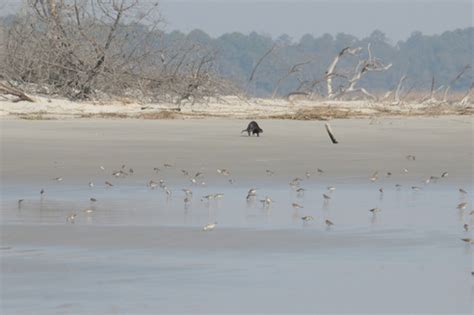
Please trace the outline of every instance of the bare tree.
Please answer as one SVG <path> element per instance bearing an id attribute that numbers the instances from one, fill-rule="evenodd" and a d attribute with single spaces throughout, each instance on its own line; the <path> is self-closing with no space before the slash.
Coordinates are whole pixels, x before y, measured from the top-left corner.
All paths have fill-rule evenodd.
<path id="1" fill-rule="evenodd" d="M 464 66 L 462 70 L 458 73 L 456 77 L 451 80 L 449 84 L 446 87 L 445 92 L 444 90 L 443 102 L 447 102 L 447 100 L 448 94 L 455 82 L 457 81 L 464 75 L 467 70 L 471 69 L 471 65 L 469 63 L 468 65 Z"/>
<path id="2" fill-rule="evenodd" d="M 395 100 L 395 104 L 400 104 L 401 100 L 401 93 L 404 81 L 406 80 L 407 76 L 405 75 L 403 75 L 400 79 L 396 88 L 394 96 Z"/>
<path id="3" fill-rule="evenodd" d="M 271 54 L 276 47 L 276 44 L 275 44 L 262 55 L 257 62 L 253 68 L 248 80 L 248 82 L 251 82 L 254 78 L 256 72 L 258 68 L 265 58 Z"/>
<path id="4" fill-rule="evenodd" d="M 309 60 L 307 61 L 301 62 L 293 65 L 289 68 L 288 72 L 284 74 L 281 78 L 279 78 L 273 90 L 272 94 L 272 98 L 275 98 L 282 83 L 283 82 L 291 76 L 301 71 L 302 67 L 312 62 L 313 61 Z"/>
<path id="5" fill-rule="evenodd" d="M 29 0 L 24 16 L 18 18 L 15 24 L 9 30 L 6 42 L 6 50 L 4 74 L 19 83 L 33 83 L 45 90 L 74 99 L 81 99 L 96 97 L 100 94 L 137 97 L 148 100 L 165 100 L 179 103 L 189 100 L 193 102 L 199 98 L 214 96 L 223 92 L 228 83 L 218 80 L 214 67 L 215 55 L 208 49 L 187 43 L 176 43 L 167 46 L 162 42 L 161 21 L 156 2 L 137 0 Z"/>
<path id="6" fill-rule="evenodd" d="M 353 48 L 347 47 L 341 50 L 330 65 L 325 76 L 327 87 L 327 95 L 329 99 L 335 99 L 349 93 L 360 92 L 373 99 L 377 99 L 374 95 L 368 92 L 365 88 L 357 87 L 358 83 L 365 74 L 369 72 L 381 71 L 385 71 L 391 68 L 392 64 L 385 65 L 378 59 L 372 56 L 371 47 L 370 42 L 367 49 L 368 53 L 368 58 L 359 60 L 352 74 L 347 75 L 336 72 L 336 66 L 344 55 L 357 55 L 362 51 L 362 47 Z M 344 79 L 344 85 L 341 85 L 337 91 L 333 88 L 333 78 L 338 77 Z"/>

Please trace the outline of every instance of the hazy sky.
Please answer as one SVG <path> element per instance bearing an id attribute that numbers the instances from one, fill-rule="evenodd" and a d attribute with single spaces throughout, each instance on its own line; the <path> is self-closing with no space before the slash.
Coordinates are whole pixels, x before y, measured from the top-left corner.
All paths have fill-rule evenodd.
<path id="1" fill-rule="evenodd" d="M 473 0 L 159 0 L 163 14 L 167 21 L 166 31 L 177 29 L 186 32 L 197 28 L 201 29 L 214 36 L 229 32 L 237 31 L 245 33 L 255 31 L 276 36 L 285 33 L 298 40 L 306 32 L 317 36 L 327 33 L 334 34 L 341 32 L 352 34 L 360 37 L 369 35 L 374 29 L 379 29 L 394 41 L 407 38 L 413 31 L 418 30 L 426 34 L 442 33 L 443 31 L 472 26 L 473 22 L 474 9 Z M 23 0 L 0 0 L 0 10 L 8 11 L 18 5 Z"/>

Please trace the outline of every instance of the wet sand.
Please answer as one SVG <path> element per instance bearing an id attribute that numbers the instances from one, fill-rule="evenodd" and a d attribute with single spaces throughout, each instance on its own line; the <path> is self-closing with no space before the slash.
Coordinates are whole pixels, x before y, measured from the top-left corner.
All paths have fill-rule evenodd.
<path id="1" fill-rule="evenodd" d="M 473 183 L 472 119 L 468 117 L 444 117 L 440 118 L 387 118 L 375 120 L 335 120 L 330 123 L 340 144 L 331 145 L 322 122 L 278 121 L 260 121 L 265 133 L 259 138 L 239 135 L 247 122 L 240 120 L 198 120 L 144 121 L 137 120 L 1 121 L 1 306 L 2 314 L 135 313 L 470 313 L 472 301 L 472 247 L 459 239 L 471 236 L 461 226 L 471 223 Z M 206 185 L 193 186 L 180 169 L 195 173 L 202 170 Z M 167 196 L 160 188 L 150 189 L 146 184 L 163 178 L 173 195 Z M 306 193 L 299 195 L 288 184 L 294 177 L 301 177 Z M 192 203 L 184 208 L 182 187 L 194 189 Z M 134 173 L 120 179 L 111 175 L 124 164 Z M 248 203 L 244 197 L 251 186 L 258 188 L 256 199 Z M 224 193 L 222 200 L 201 201 L 202 195 Z M 264 209 L 258 201 L 269 195 L 276 203 Z M 203 233 L 202 226 L 213 221 L 219 222 L 215 230 Z M 302 215 L 311 215 L 316 219 L 308 223 L 301 222 Z M 77 213 L 74 225 L 66 221 L 66 216 Z M 218 175 L 217 168 L 230 170 L 230 176 Z M 383 210 L 375 216 L 367 210 L 378 206 Z M 336 225 L 328 229 L 323 222 L 330 218 Z M 458 210 L 455 205 L 466 201 L 466 209 Z M 304 207 L 296 210 L 291 207 L 293 201 Z M 326 203 L 322 197 L 324 192 L 332 197 Z M 378 170 L 376 182 L 368 180 Z M 459 194 L 460 186 L 467 190 L 467 195 Z M 114 183 L 113 187 L 105 187 L 104 180 Z M 272 176 L 265 173 L 266 168 L 275 171 Z M 407 159 L 407 155 L 416 155 L 415 161 Z M 430 176 L 440 177 L 426 184 Z M 331 194 L 326 187 L 337 187 Z M 24 199 L 20 208 L 17 199 Z"/>

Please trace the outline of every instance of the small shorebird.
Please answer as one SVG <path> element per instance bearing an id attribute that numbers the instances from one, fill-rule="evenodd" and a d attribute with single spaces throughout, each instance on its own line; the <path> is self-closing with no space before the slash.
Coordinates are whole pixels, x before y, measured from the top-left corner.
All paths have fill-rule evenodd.
<path id="1" fill-rule="evenodd" d="M 73 223 L 75 223 L 75 219 L 77 216 L 78 215 L 74 213 L 70 215 L 66 218 L 66 222 L 68 222 L 72 224 Z"/>
<path id="2" fill-rule="evenodd" d="M 198 172 L 193 176 L 196 178 L 197 178 L 203 175 L 203 173 L 202 172 Z"/>
<path id="3" fill-rule="evenodd" d="M 400 189 L 402 186 L 403 185 L 397 184 L 394 186 L 398 189 Z"/>
<path id="4" fill-rule="evenodd" d="M 211 223 L 204 226 L 202 230 L 205 231 L 210 231 L 214 229 L 216 227 L 217 223 L 218 222 L 213 222 L 215 223 Z"/>
<path id="5" fill-rule="evenodd" d="M 456 206 L 457 209 L 462 210 L 466 209 L 467 205 L 467 203 L 465 202 L 463 202 L 459 204 Z"/>
<path id="6" fill-rule="evenodd" d="M 158 183 L 154 182 L 156 181 L 150 180 L 148 184 L 148 186 L 152 189 L 156 189 L 154 188 L 158 187 Z"/>
<path id="7" fill-rule="evenodd" d="M 408 160 L 412 160 L 412 161 L 416 160 L 416 157 L 413 155 L 407 155 L 406 158 Z"/>
<path id="8" fill-rule="evenodd" d="M 334 225 L 334 223 L 328 219 L 327 220 L 326 218 L 325 223 L 327 227 L 332 227 L 330 226 Z"/>
<path id="9" fill-rule="evenodd" d="M 157 174 L 160 170 L 160 168 L 156 167 L 154 167 L 153 169 Z"/>
<path id="10" fill-rule="evenodd" d="M 170 195 L 171 197 L 172 193 L 168 188 L 169 187 L 165 186 L 162 188 L 169 197 Z"/>
<path id="11" fill-rule="evenodd" d="M 465 242 L 470 244 L 474 244 L 474 239 L 468 238 L 462 238 L 461 240 Z"/>
<path id="12" fill-rule="evenodd" d="M 296 191 L 299 196 L 302 196 L 304 194 L 305 190 L 304 188 L 300 188 L 296 189 Z"/>
<path id="13" fill-rule="evenodd" d="M 43 196 L 45 192 L 44 189 L 41 189 L 40 193 L 41 197 Z"/>
<path id="14" fill-rule="evenodd" d="M 331 197 L 325 194 L 323 194 L 323 198 L 326 200 L 330 200 L 331 198 Z"/>
<path id="15" fill-rule="evenodd" d="M 234 184 L 235 180 L 231 178 L 229 178 L 228 181 L 230 184 Z"/>
<path id="16" fill-rule="evenodd" d="M 95 210 L 88 208 L 90 209 L 85 209 L 84 212 L 87 213 L 91 213 Z"/>
<path id="17" fill-rule="evenodd" d="M 189 174 L 190 173 L 186 170 L 182 169 L 181 171 L 184 176 L 188 176 Z"/>
<path id="18" fill-rule="evenodd" d="M 196 186 L 197 182 L 196 178 L 191 178 L 190 181 L 194 186 L 195 184 Z"/>
<path id="19" fill-rule="evenodd" d="M 91 196 L 90 200 L 91 202 L 95 202 L 98 200 L 96 198 L 92 198 Z"/>
<path id="20" fill-rule="evenodd" d="M 268 169 L 265 171 L 267 175 L 274 175 L 274 171 Z"/>
<path id="21" fill-rule="evenodd" d="M 115 186 L 113 184 L 108 181 L 105 181 L 105 184 L 109 187 Z"/>
<path id="22" fill-rule="evenodd" d="M 447 177 L 449 174 L 448 172 L 444 172 L 441 174 L 441 178 Z"/>
<path id="23" fill-rule="evenodd" d="M 181 190 L 185 193 L 186 196 L 192 196 L 193 194 L 191 189 L 190 189 L 185 188 Z"/>
<path id="24" fill-rule="evenodd" d="M 463 194 L 467 194 L 467 191 L 462 188 L 459 188 L 459 192 Z"/>
<path id="25" fill-rule="evenodd" d="M 382 187 L 380 189 L 379 187 L 379 191 L 382 195 L 384 191 L 384 189 Z"/>
<path id="26" fill-rule="evenodd" d="M 18 202 L 18 208 L 20 208 L 22 203 L 24 200 L 25 199 L 19 199 Z"/>
<path id="27" fill-rule="evenodd" d="M 302 179 L 297 177 L 298 178 L 295 178 L 291 181 L 290 181 L 289 185 L 294 189 L 295 189 L 300 186 Z"/>
<path id="28" fill-rule="evenodd" d="M 213 195 L 213 198 L 216 199 L 222 199 L 224 195 L 223 193 L 217 193 Z"/>
<path id="29" fill-rule="evenodd" d="M 64 181 L 63 180 L 63 178 L 62 177 L 59 177 L 52 179 L 58 182 Z"/>
<path id="30" fill-rule="evenodd" d="M 371 213 L 375 214 L 381 211 L 381 209 L 377 207 L 375 208 L 373 208 L 368 211 L 373 212 Z"/>
<path id="31" fill-rule="evenodd" d="M 119 171 L 114 171 L 112 174 L 113 176 L 118 177 L 124 176 L 125 173 L 121 170 Z"/>
<path id="32" fill-rule="evenodd" d="M 212 200 L 213 198 L 214 200 L 214 194 L 208 194 L 210 195 L 206 195 L 201 198 L 202 202 L 204 198 L 205 199 L 208 201 Z"/>
<path id="33" fill-rule="evenodd" d="M 164 163 L 163 165 L 165 168 L 169 168 L 173 167 L 173 165 L 168 163 Z"/>
<path id="34" fill-rule="evenodd" d="M 309 179 L 311 175 L 311 173 L 307 171 L 306 173 L 305 171 L 305 175 L 307 179 Z"/>
<path id="35" fill-rule="evenodd" d="M 440 179 L 438 178 L 440 177 L 434 176 L 430 176 L 429 180 L 430 178 L 430 181 L 435 182 Z"/>
<path id="36" fill-rule="evenodd" d="M 190 197 L 187 195 L 186 195 L 184 199 L 185 206 L 187 206 L 191 201 Z"/>
<path id="37" fill-rule="evenodd" d="M 269 206 L 274 202 L 270 197 L 266 196 L 265 199 L 259 201 L 262 202 L 264 206 Z"/>
<path id="38" fill-rule="evenodd" d="M 392 172 L 387 172 L 386 175 L 388 177 L 390 177 L 392 174 Z"/>
<path id="39" fill-rule="evenodd" d="M 325 171 L 319 168 L 317 168 L 317 172 L 320 174 L 323 174 L 324 172 Z"/>
<path id="40" fill-rule="evenodd" d="M 408 173 L 408 169 L 406 168 L 405 167 L 402 171 L 404 172 L 402 173 Z"/>
<path id="41" fill-rule="evenodd" d="M 464 224 L 463 227 L 466 232 L 470 231 L 469 230 L 469 225 L 468 224 Z"/>
<path id="42" fill-rule="evenodd" d="M 105 170 L 105 167 L 103 166 L 98 167 L 103 171 Z"/>
<path id="43" fill-rule="evenodd" d="M 217 172 L 222 175 L 227 176 L 231 175 L 230 174 L 230 172 L 226 169 L 217 169 Z"/>
<path id="44" fill-rule="evenodd" d="M 378 171 L 374 172 L 372 176 L 370 178 L 371 181 L 374 182 L 378 179 Z"/>
<path id="45" fill-rule="evenodd" d="M 332 193 L 332 192 L 336 190 L 337 189 L 333 186 L 328 186 L 327 189 L 328 191 Z"/>
<path id="46" fill-rule="evenodd" d="M 248 200 L 254 197 L 256 197 L 256 193 L 257 189 L 255 188 L 250 188 L 252 189 L 248 189 L 250 190 L 248 191 L 246 199 Z"/>
<path id="47" fill-rule="evenodd" d="M 411 189 L 417 191 L 421 190 L 423 188 L 416 186 L 411 186 Z"/>
<path id="48" fill-rule="evenodd" d="M 91 180 L 88 184 L 88 185 L 90 188 L 94 187 L 94 184 Z"/>
<path id="49" fill-rule="evenodd" d="M 129 174 L 133 174 L 134 172 L 133 168 L 129 168 Z"/>
<path id="50" fill-rule="evenodd" d="M 292 203 L 292 207 L 296 210 L 297 209 L 303 208 L 304 207 L 297 203 Z"/>
<path id="51" fill-rule="evenodd" d="M 313 217 L 308 215 L 309 216 L 305 216 L 301 217 L 301 221 L 302 220 L 305 222 L 311 221 L 315 219 Z"/>

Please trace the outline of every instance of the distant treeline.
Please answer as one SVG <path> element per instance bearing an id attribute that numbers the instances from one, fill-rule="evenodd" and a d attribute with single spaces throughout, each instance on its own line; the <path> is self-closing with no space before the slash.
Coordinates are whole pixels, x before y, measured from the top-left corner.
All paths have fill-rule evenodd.
<path id="1" fill-rule="evenodd" d="M 345 47 L 363 47 L 361 59 L 367 57 L 369 43 L 372 55 L 383 63 L 393 65 L 386 71 L 368 73 L 360 81 L 360 85 L 374 92 L 393 90 L 404 75 L 404 90 L 428 91 L 433 87 L 447 86 L 467 65 L 472 65 L 473 59 L 474 27 L 470 27 L 428 36 L 416 31 L 406 40 L 391 44 L 383 32 L 377 30 L 367 37 L 362 39 L 343 33 L 334 36 L 327 34 L 317 37 L 305 34 L 299 41 L 295 41 L 285 34 L 275 39 L 269 36 L 253 32 L 247 35 L 239 33 L 230 33 L 214 38 L 200 30 L 195 30 L 187 34 L 177 31 L 162 33 L 155 37 L 157 48 L 174 46 L 178 49 L 185 50 L 190 47 L 198 47 L 207 51 L 214 57 L 213 68 L 216 73 L 252 95 L 258 96 L 285 95 L 297 90 L 301 82 L 308 81 L 314 82 L 325 77 L 325 73 L 337 54 Z M 452 84 L 452 91 L 468 90 L 472 83 L 472 67 Z M 350 77 L 358 56 L 348 56 L 337 65 L 339 72 Z M 14 21 L 15 16 L 0 18 L 0 23 L 6 26 Z M 134 28 L 143 28 L 143 34 L 149 31 L 142 25 L 135 25 Z M 166 61 L 171 55 L 163 54 L 159 57 Z M 325 95 L 324 83 L 321 83 L 321 95 Z M 140 33 L 135 29 L 134 34 Z"/>
<path id="2" fill-rule="evenodd" d="M 360 39 L 354 36 L 342 33 L 333 36 L 326 34 L 319 37 L 305 35 L 295 43 L 288 35 L 283 35 L 276 39 L 253 32 L 248 35 L 237 33 L 225 34 L 217 38 L 212 38 L 202 31 L 195 30 L 186 35 L 176 31 L 164 35 L 168 41 L 185 39 L 208 47 L 216 52 L 218 72 L 222 75 L 241 85 L 246 85 L 253 69 L 260 58 L 275 45 L 275 49 L 260 64 L 250 85 L 250 92 L 260 96 L 266 96 L 272 93 L 278 81 L 285 77 L 294 65 L 309 62 L 302 66 L 300 71 L 289 76 L 281 83 L 277 94 L 284 95 L 296 89 L 300 80 L 314 80 L 323 77 L 329 65 L 337 54 L 346 46 L 366 48 L 370 42 L 373 55 L 384 62 L 394 64 L 388 71 L 376 73 L 370 73 L 362 79 L 360 84 L 373 90 L 387 91 L 396 87 L 401 77 L 406 76 L 405 86 L 414 90 L 429 91 L 434 77 L 436 87 L 449 84 L 464 67 L 473 62 L 474 27 L 445 32 L 440 35 L 428 36 L 416 31 L 405 41 L 400 41 L 392 46 L 383 32 L 375 31 L 368 37 Z M 453 90 L 465 90 L 470 87 L 472 80 L 472 68 L 468 73 L 454 83 Z"/>

